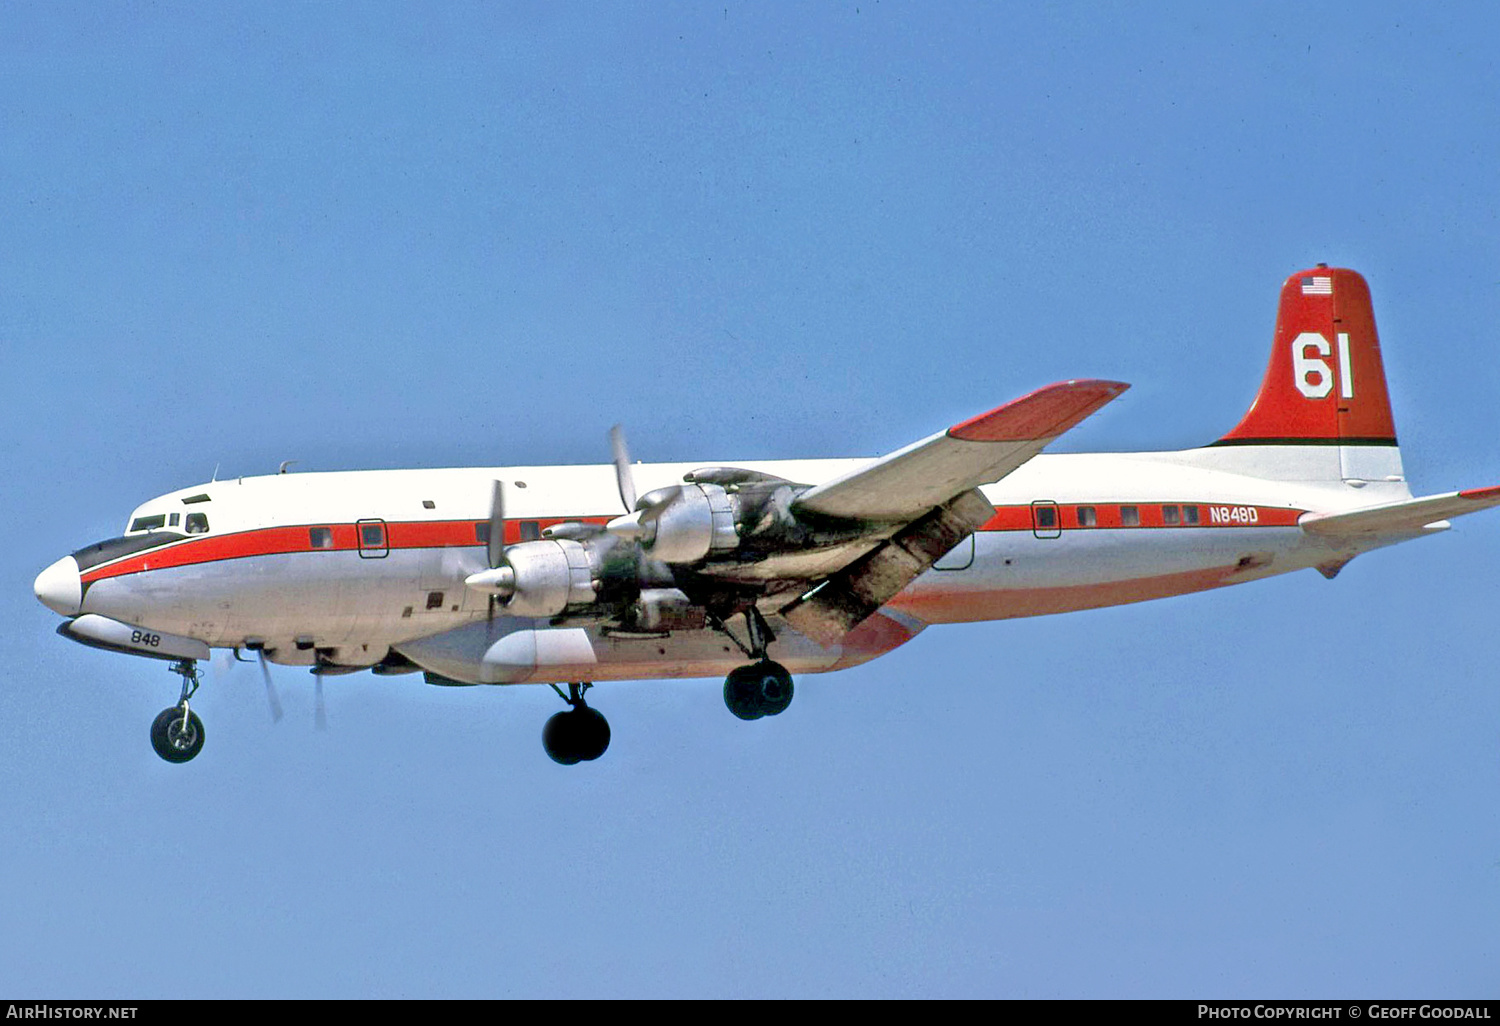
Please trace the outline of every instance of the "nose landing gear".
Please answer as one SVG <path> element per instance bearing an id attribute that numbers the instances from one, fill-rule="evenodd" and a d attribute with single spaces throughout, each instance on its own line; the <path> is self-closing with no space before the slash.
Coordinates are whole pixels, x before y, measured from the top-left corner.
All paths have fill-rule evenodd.
<path id="1" fill-rule="evenodd" d="M 604 716 L 586 704 L 583 695 L 592 685 L 585 682 L 568 684 L 569 693 L 566 697 L 555 684 L 551 687 L 571 706 L 568 710 L 557 713 L 548 719 L 543 732 L 543 745 L 549 757 L 559 764 L 570 765 L 599 758 L 606 750 L 610 741 L 610 728 Z"/>
<path id="2" fill-rule="evenodd" d="M 164 710 L 155 719 L 149 732 L 153 749 L 165 761 L 176 763 L 187 762 L 196 756 L 203 746 L 205 734 L 201 719 L 189 708 L 189 700 L 199 687 L 200 681 L 195 661 L 188 659 L 172 663 L 169 669 L 183 678 L 182 691 L 179 703 Z"/>

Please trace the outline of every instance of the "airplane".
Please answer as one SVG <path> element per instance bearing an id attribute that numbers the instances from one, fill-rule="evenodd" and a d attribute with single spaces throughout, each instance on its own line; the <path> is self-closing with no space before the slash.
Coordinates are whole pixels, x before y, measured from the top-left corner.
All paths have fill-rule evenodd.
<path id="1" fill-rule="evenodd" d="M 34 581 L 37 599 L 65 618 L 58 633 L 89 646 L 165 660 L 182 681 L 179 700 L 156 716 L 149 737 L 160 758 L 182 764 L 202 750 L 205 728 L 191 701 L 212 648 L 256 653 L 276 712 L 268 662 L 307 666 L 315 675 L 419 673 L 432 685 L 549 684 L 566 704 L 543 727 L 546 754 L 565 766 L 599 758 L 611 742 L 608 722 L 584 697 L 598 681 L 724 676 L 723 699 L 733 715 L 748 721 L 784 713 L 794 696 L 794 675 L 847 669 L 894 650 L 931 625 L 1053 614 L 1179 595 L 1311 568 L 1330 579 L 1362 552 L 1447 530 L 1450 518 L 1500 505 L 1500 485 L 1413 498 L 1407 484 L 1393 421 L 1369 289 L 1358 272 L 1321 265 L 1291 275 L 1282 286 L 1269 366 L 1251 407 L 1227 434 L 1205 447 L 1160 453 L 1041 454 L 1050 443 L 1126 391 L 1124 382 L 1078 379 L 1049 385 L 879 458 L 632 464 L 621 430 L 611 431 L 612 465 L 292 473 L 216 480 L 165 494 L 134 509 L 121 536 L 86 546 L 46 567 Z"/>

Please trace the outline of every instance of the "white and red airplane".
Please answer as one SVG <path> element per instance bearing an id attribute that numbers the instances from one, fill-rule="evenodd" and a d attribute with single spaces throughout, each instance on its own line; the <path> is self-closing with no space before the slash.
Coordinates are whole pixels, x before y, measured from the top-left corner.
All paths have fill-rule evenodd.
<path id="1" fill-rule="evenodd" d="M 549 683 L 571 707 L 550 718 L 542 735 L 548 755 L 562 764 L 594 759 L 609 745 L 609 726 L 583 697 L 600 680 L 726 676 L 724 702 L 744 720 L 780 714 L 793 698 L 792 675 L 848 668 L 889 652 L 932 624 L 1042 615 L 1178 595 L 1312 567 L 1330 578 L 1359 553 L 1449 528 L 1448 518 L 1500 504 L 1500 486 L 1412 498 L 1398 449 L 1368 287 L 1357 272 L 1320 266 L 1291 276 L 1282 288 L 1269 368 L 1252 407 L 1228 434 L 1207 447 L 1174 452 L 1038 455 L 1050 442 L 1125 391 L 1124 383 L 1080 379 L 1051 385 L 877 459 L 758 461 L 732 465 L 632 464 L 616 429 L 613 465 L 284 474 L 216 481 L 153 498 L 134 511 L 122 536 L 87 546 L 47 567 L 35 580 L 36 597 L 67 619 L 58 632 L 85 644 L 168 660 L 182 679 L 181 698 L 152 724 L 152 745 L 166 761 L 187 762 L 204 744 L 203 724 L 188 703 L 212 647 L 253 650 L 265 661 L 310 666 L 315 674 L 420 672 L 434 685 Z"/>

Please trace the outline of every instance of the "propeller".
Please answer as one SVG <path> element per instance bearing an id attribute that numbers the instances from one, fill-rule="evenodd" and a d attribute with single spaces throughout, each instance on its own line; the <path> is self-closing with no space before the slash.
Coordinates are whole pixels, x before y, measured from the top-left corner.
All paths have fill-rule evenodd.
<path id="1" fill-rule="evenodd" d="M 638 498 L 630 459 L 622 426 L 616 423 L 609 432 L 618 489 L 626 515 L 612 519 L 605 527 L 609 534 L 627 541 L 641 541 L 649 538 L 653 532 L 652 525 L 662 512 L 680 492 L 680 486 L 670 486 L 652 491 L 645 496 Z"/>
<path id="2" fill-rule="evenodd" d="M 489 529 L 486 550 L 488 568 L 467 576 L 465 582 L 467 586 L 489 593 L 488 618 L 493 621 L 497 598 L 502 596 L 507 597 L 514 592 L 515 572 L 505 561 L 505 508 L 503 483 L 499 479 L 492 481 L 492 494 L 489 519 Z"/>
<path id="3" fill-rule="evenodd" d="M 324 675 L 319 666 L 315 666 L 312 671 L 315 678 L 315 729 L 319 731 L 326 731 L 327 725 L 326 706 L 324 696 Z"/>
<path id="4" fill-rule="evenodd" d="M 282 719 L 283 711 L 278 694 L 273 684 L 263 645 L 257 648 L 257 653 L 266 691 L 267 700 L 271 711 L 273 722 L 278 722 Z"/>
<path id="5" fill-rule="evenodd" d="M 487 548 L 488 566 L 490 570 L 498 570 L 504 563 L 504 528 L 505 524 L 504 509 L 504 485 L 499 479 L 492 481 L 492 497 L 489 520 L 489 530 Z"/>
<path id="6" fill-rule="evenodd" d="M 627 514 L 631 513 L 636 509 L 637 497 L 628 450 L 622 426 L 616 423 L 611 429 L 609 434 L 619 494 Z"/>

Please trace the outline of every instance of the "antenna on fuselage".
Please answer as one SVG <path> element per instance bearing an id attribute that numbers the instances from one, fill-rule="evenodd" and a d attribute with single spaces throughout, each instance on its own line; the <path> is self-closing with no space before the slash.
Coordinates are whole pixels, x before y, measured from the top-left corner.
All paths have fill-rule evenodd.
<path id="1" fill-rule="evenodd" d="M 293 459 L 291 460 L 286 460 L 281 462 L 278 469 L 278 475 L 287 474 L 287 468 L 291 465 L 301 461 L 299 460 Z"/>

